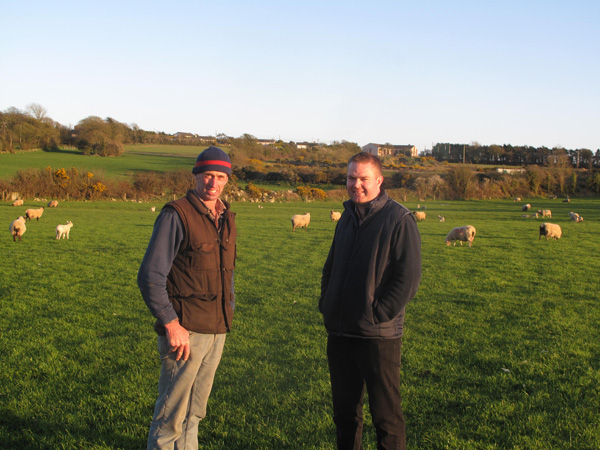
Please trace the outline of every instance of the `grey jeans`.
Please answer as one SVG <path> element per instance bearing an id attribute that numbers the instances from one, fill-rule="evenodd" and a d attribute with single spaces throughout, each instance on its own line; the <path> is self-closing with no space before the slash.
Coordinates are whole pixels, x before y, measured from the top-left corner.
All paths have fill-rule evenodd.
<path id="1" fill-rule="evenodd" d="M 158 347 L 162 363 L 159 381 L 159 395 L 155 406 L 153 419 L 150 427 L 147 446 L 147 450 L 187 450 L 198 450 L 198 424 L 206 415 L 206 407 L 216 371 L 220 361 L 225 341 L 226 334 L 202 334 L 190 332 L 190 358 L 186 361 L 175 361 L 175 353 L 169 353 L 169 346 L 166 337 L 158 335 Z"/>

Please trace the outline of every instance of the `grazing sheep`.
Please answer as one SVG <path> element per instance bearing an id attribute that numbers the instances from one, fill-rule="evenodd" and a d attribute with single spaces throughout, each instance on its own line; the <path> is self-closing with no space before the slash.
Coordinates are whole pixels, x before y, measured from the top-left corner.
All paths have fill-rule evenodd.
<path id="1" fill-rule="evenodd" d="M 579 222 L 583 221 L 583 217 L 578 214 L 579 213 L 569 212 L 569 215 L 572 221 Z"/>
<path id="2" fill-rule="evenodd" d="M 562 200 L 563 203 L 570 203 L 570 199 L 568 196 L 567 198 Z"/>
<path id="3" fill-rule="evenodd" d="M 526 204 L 522 206 L 522 211 L 528 211 L 531 207 L 531 205 L 530 204 Z"/>
<path id="4" fill-rule="evenodd" d="M 446 237 L 446 245 L 449 246 L 452 244 L 455 246 L 456 241 L 460 242 L 461 247 L 463 241 L 468 242 L 468 246 L 471 247 L 473 241 L 476 234 L 476 228 L 470 225 L 465 226 L 456 227 L 451 230 Z"/>
<path id="5" fill-rule="evenodd" d="M 551 210 L 539 210 L 538 209 L 537 214 L 542 216 L 542 218 L 551 218 L 552 215 Z"/>
<path id="6" fill-rule="evenodd" d="M 21 206 L 23 205 L 23 201 L 22 199 L 19 199 L 15 200 L 12 204 L 12 206 Z"/>
<path id="7" fill-rule="evenodd" d="M 25 232 L 26 231 L 26 227 L 25 223 L 26 219 L 22 216 L 20 216 L 10 224 L 9 229 L 10 232 L 13 237 L 13 241 L 17 242 L 16 241 L 17 236 L 18 237 L 20 242 L 22 236 Z"/>
<path id="8" fill-rule="evenodd" d="M 441 222 L 445 222 L 445 218 L 444 216 L 438 215 L 439 221 Z"/>
<path id="9" fill-rule="evenodd" d="M 514 200 L 514 202 L 519 202 L 521 201 L 521 197 L 515 197 Z"/>
<path id="10" fill-rule="evenodd" d="M 42 215 L 44 211 L 44 207 L 39 207 L 41 208 L 33 209 L 28 209 L 25 211 L 25 215 L 26 221 L 34 219 L 34 218 L 38 221 L 40 220 L 39 219 Z"/>
<path id="11" fill-rule="evenodd" d="M 69 236 L 70 230 L 73 225 L 74 224 L 70 221 L 66 221 L 68 222 L 64 225 L 60 224 L 56 227 L 56 239 L 64 238 L 69 239 Z"/>
<path id="12" fill-rule="evenodd" d="M 413 212 L 414 215 L 416 220 L 418 221 L 422 221 L 426 219 L 426 213 L 422 211 L 417 211 Z"/>
<path id="13" fill-rule="evenodd" d="M 341 213 L 333 210 L 331 210 L 330 213 L 330 217 L 331 221 L 336 222 L 341 218 Z"/>
<path id="14" fill-rule="evenodd" d="M 46 205 L 49 207 L 54 207 L 54 208 L 58 207 L 58 201 L 54 200 L 52 201 L 51 201 Z"/>
<path id="15" fill-rule="evenodd" d="M 557 240 L 562 236 L 562 230 L 560 226 L 556 224 L 548 223 L 542 223 L 539 228 L 539 236 L 538 241 L 543 236 L 545 236 L 547 241 L 550 238 Z"/>
<path id="16" fill-rule="evenodd" d="M 152 206 L 150 209 L 151 212 L 155 212 L 156 208 L 155 206 Z"/>
<path id="17" fill-rule="evenodd" d="M 299 215 L 299 214 L 292 216 L 291 220 L 293 229 L 292 231 L 296 231 L 294 230 L 299 227 L 300 228 L 304 227 L 306 231 L 310 221 L 310 212 L 309 214 L 308 212 L 303 215 Z"/>

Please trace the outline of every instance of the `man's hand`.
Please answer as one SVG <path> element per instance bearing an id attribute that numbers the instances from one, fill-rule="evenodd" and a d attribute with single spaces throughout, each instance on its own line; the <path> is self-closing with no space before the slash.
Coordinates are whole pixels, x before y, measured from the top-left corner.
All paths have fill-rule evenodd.
<path id="1" fill-rule="evenodd" d="M 170 352 L 176 352 L 176 361 L 180 360 L 183 355 L 183 361 L 187 361 L 190 355 L 189 332 L 179 324 L 179 320 L 175 318 L 172 322 L 165 324 L 167 338 L 170 348 Z"/>

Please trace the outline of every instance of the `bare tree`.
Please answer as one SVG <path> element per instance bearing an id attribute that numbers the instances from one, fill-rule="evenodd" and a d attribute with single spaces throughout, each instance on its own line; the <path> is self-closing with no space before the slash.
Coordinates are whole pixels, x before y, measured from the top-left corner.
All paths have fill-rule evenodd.
<path id="1" fill-rule="evenodd" d="M 44 121 L 48 116 L 47 115 L 47 110 L 42 106 L 36 103 L 32 103 L 27 106 L 26 111 L 32 116 L 36 119 L 40 121 Z"/>

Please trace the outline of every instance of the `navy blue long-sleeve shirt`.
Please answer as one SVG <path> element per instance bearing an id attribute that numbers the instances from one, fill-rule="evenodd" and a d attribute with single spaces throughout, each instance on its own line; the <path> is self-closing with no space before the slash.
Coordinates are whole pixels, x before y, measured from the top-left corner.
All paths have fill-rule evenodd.
<path id="1" fill-rule="evenodd" d="M 144 300 L 152 315 L 164 325 L 178 318 L 176 313 L 169 299 L 167 291 L 167 277 L 170 272 L 172 264 L 178 252 L 184 237 L 184 229 L 180 218 L 176 211 L 170 208 L 164 208 L 157 217 L 151 238 L 138 273 L 137 282 Z"/>

